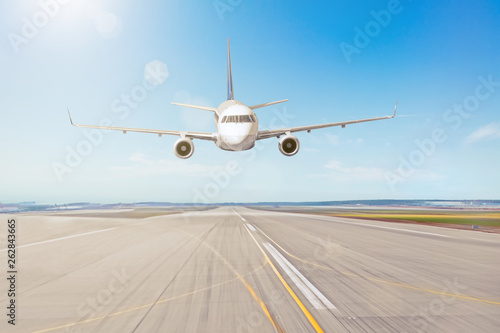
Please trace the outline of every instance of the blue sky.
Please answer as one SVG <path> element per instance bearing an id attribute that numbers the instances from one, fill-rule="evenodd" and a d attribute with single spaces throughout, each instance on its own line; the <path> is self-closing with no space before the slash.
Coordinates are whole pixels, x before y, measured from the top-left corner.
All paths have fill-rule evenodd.
<path id="1" fill-rule="evenodd" d="M 30 0 L 1 2 L 0 8 L 1 111 L 0 126 L 0 202 L 36 201 L 41 203 L 170 201 L 175 202 L 224 202 L 344 200 L 359 199 L 500 199 L 500 121 L 499 117 L 500 97 L 500 3 L 496 1 L 318 1 L 312 2 L 231 0 L 209 1 Z M 390 115 L 397 97 L 399 102 L 397 119 L 296 134 L 302 149 L 292 158 L 279 153 L 277 139 L 262 140 L 252 152 L 222 152 L 212 142 L 195 141 L 195 154 L 188 160 L 177 159 L 171 150 L 176 138 L 134 133 L 94 133 L 70 126 L 65 109 L 70 107 L 75 123 L 98 124 L 105 119 L 120 126 L 215 132 L 212 113 L 171 106 L 170 101 L 216 106 L 226 98 L 226 37 L 231 38 L 235 98 L 249 105 L 289 98 L 289 102 L 257 111 L 261 127 L 295 126 Z M 148 91 L 145 87 L 145 68 L 156 68 L 163 63 L 162 79 Z M 139 98 L 128 105 L 121 99 L 134 94 Z"/>

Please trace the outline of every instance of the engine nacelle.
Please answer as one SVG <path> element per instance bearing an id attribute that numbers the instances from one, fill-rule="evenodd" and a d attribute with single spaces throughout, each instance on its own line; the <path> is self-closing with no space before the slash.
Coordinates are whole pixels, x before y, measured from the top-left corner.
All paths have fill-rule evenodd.
<path id="1" fill-rule="evenodd" d="M 296 154 L 299 150 L 300 146 L 299 140 L 294 136 L 290 135 L 287 135 L 280 139 L 279 144 L 279 148 L 280 152 L 286 156 L 292 156 Z"/>
<path id="2" fill-rule="evenodd" d="M 175 142 L 173 148 L 174 152 L 177 157 L 182 159 L 186 159 L 192 156 L 194 152 L 194 145 L 191 139 L 181 138 Z"/>

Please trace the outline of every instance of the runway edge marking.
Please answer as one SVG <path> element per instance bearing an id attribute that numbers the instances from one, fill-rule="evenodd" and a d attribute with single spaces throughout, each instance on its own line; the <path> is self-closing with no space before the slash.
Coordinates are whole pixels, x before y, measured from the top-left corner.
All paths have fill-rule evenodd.
<path id="1" fill-rule="evenodd" d="M 269 264 L 277 276 L 299 307 L 315 330 L 317 332 L 324 332 L 320 326 L 315 319 L 293 291 L 284 279 L 263 249 L 247 227 L 244 224 L 245 229 L 249 234 L 264 256 L 266 260 Z"/>
<path id="2" fill-rule="evenodd" d="M 53 242 L 57 241 L 62 240 L 73 238 L 87 235 L 94 234 L 111 230 L 116 229 L 116 227 L 112 227 L 114 228 L 111 228 L 100 230 L 84 233 L 75 235 L 67 236 L 59 238 L 33 243 L 19 246 L 16 248 L 23 248 L 41 244 Z M 8 249 L 0 249 L 0 252 L 6 251 Z"/>
<path id="3" fill-rule="evenodd" d="M 341 221 L 332 217 L 328 219 L 329 218 L 319 218 L 315 216 L 311 218 L 314 219 L 323 221 L 327 221 L 335 223 L 339 223 L 344 224 L 353 225 L 371 228 L 377 228 L 391 230 L 406 232 L 413 233 L 422 234 L 440 237 L 447 238 L 453 238 L 452 236 L 434 233 L 415 230 L 399 228 L 390 227 L 371 224 L 367 223 L 349 222 L 345 221 Z"/>

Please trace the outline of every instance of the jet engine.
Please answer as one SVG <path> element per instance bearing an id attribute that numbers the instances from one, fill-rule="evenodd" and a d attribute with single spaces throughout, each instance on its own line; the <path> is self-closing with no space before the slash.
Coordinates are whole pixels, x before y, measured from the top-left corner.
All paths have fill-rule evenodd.
<path id="1" fill-rule="evenodd" d="M 280 152 L 286 156 L 292 156 L 296 154 L 299 150 L 300 146 L 299 140 L 294 136 L 290 135 L 287 135 L 280 139 L 279 144 L 279 148 Z"/>
<path id="2" fill-rule="evenodd" d="M 174 152 L 177 157 L 182 159 L 186 159 L 192 156 L 194 152 L 194 145 L 191 139 L 181 138 L 180 139 L 176 141 L 173 148 Z"/>

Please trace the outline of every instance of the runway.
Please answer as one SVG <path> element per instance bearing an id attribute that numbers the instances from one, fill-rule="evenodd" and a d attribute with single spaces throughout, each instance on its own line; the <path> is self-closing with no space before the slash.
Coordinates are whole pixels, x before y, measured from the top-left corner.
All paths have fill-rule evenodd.
<path id="1" fill-rule="evenodd" d="M 498 332 L 500 325 L 500 235 L 419 225 L 263 211 L 240 207 L 222 207 L 217 209 L 137 219 L 75 216 L 18 215 L 18 308 L 16 326 L 8 325 L 6 315 L 1 315 L 0 332 L 308 332 Z M 0 308 L 7 308 L 7 280 L 1 279 Z M 2 228 L 0 255 L 6 272 L 6 232 Z M 0 215 L 5 222 L 8 216 Z"/>

